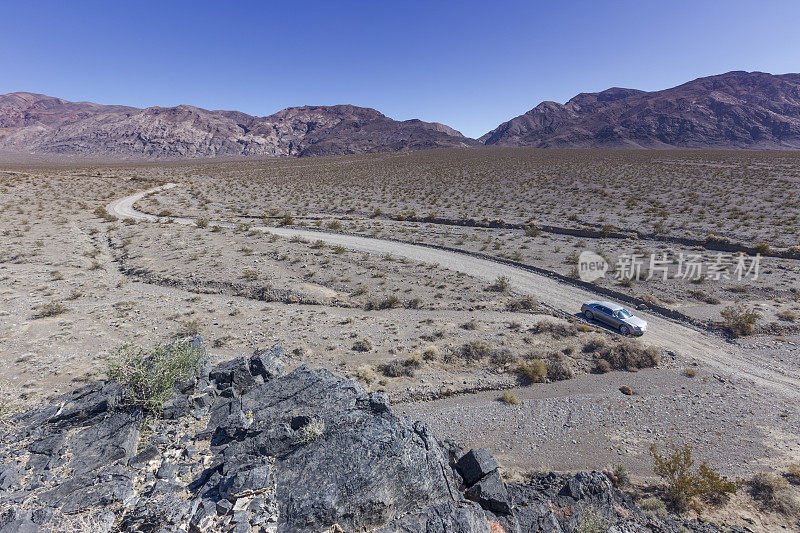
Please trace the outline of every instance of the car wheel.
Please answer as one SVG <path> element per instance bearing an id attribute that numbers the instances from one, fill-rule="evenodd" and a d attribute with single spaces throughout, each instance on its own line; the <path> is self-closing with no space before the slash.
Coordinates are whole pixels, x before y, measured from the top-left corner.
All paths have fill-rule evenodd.
<path id="1" fill-rule="evenodd" d="M 587 310 L 584 313 L 586 319 L 589 320 L 593 320 L 593 314 L 591 311 Z"/>
<path id="2" fill-rule="evenodd" d="M 628 327 L 623 325 L 622 327 L 621 325 L 619 330 L 622 335 L 626 336 L 628 335 L 630 331 Z"/>

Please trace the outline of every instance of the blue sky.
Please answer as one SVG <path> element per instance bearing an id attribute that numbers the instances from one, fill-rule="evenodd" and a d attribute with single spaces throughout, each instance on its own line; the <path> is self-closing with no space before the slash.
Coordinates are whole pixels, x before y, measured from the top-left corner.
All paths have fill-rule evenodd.
<path id="1" fill-rule="evenodd" d="M 288 106 L 348 103 L 375 108 L 395 119 L 417 118 L 445 123 L 475 138 L 544 100 L 564 102 L 576 94 L 619 86 L 655 91 L 702 76 L 736 70 L 757 70 L 775 73 L 800 72 L 800 1 L 684 1 L 460 2 L 370 2 L 170 1 L 64 1 L 52 2 L 0 0 L 0 93 L 29 90 L 67 99 L 139 106 L 190 104 L 212 109 L 235 109 L 256 115 L 268 115 Z"/>

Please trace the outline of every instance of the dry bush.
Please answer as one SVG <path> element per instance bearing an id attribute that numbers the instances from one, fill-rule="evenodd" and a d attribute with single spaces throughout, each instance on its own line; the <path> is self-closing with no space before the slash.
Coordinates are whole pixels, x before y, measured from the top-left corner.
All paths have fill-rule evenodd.
<path id="1" fill-rule="evenodd" d="M 800 317 L 800 313 L 793 310 L 787 309 L 777 313 L 777 316 L 780 320 L 793 322 L 798 320 Z"/>
<path id="2" fill-rule="evenodd" d="M 658 365 L 660 361 L 660 353 L 656 348 L 650 347 L 645 347 L 639 342 L 633 339 L 622 338 L 618 340 L 614 343 L 597 350 L 598 358 L 607 361 L 612 369 L 624 369 L 629 371 L 633 371 L 643 368 L 653 367 Z"/>
<path id="3" fill-rule="evenodd" d="M 546 360 L 546 372 L 548 378 L 555 381 L 560 380 L 567 380 L 574 377 L 574 372 L 566 357 L 559 353 L 555 353 Z"/>
<path id="4" fill-rule="evenodd" d="M 786 479 L 779 475 L 774 473 L 758 473 L 749 481 L 750 491 L 753 498 L 763 504 L 766 508 L 780 512 L 788 516 L 800 516 L 800 498 L 797 493 Z"/>
<path id="5" fill-rule="evenodd" d="M 368 365 L 362 365 L 357 368 L 356 372 L 356 376 L 359 380 L 368 385 L 375 381 L 377 379 L 377 375 L 373 369 Z"/>
<path id="6" fill-rule="evenodd" d="M 734 306 L 728 306 L 719 312 L 723 319 L 723 327 L 734 337 L 740 337 L 750 335 L 754 333 L 756 321 L 762 316 L 756 310 L 747 308 L 741 304 Z"/>
<path id="7" fill-rule="evenodd" d="M 391 295 L 379 300 L 369 300 L 365 306 L 365 310 L 382 310 L 395 308 L 400 307 L 402 303 L 399 298 L 395 295 Z"/>
<path id="8" fill-rule="evenodd" d="M 501 366 L 505 366 L 514 363 L 517 359 L 515 355 L 509 350 L 504 349 L 493 351 L 490 356 L 490 361 L 492 365 L 500 367 Z"/>
<path id="9" fill-rule="evenodd" d="M 493 352 L 493 347 L 489 342 L 482 339 L 476 339 L 464 344 L 457 350 L 453 353 L 468 361 L 477 361 L 490 356 Z"/>
<path id="10" fill-rule="evenodd" d="M 388 363 L 385 363 L 378 366 L 378 371 L 387 377 L 413 377 L 415 374 L 415 365 L 410 358 L 403 361 L 398 360 L 394 360 Z"/>
<path id="11" fill-rule="evenodd" d="M 786 474 L 788 478 L 791 482 L 796 484 L 800 484 L 800 463 L 791 463 L 787 468 Z"/>
<path id="12" fill-rule="evenodd" d="M 517 369 L 517 373 L 523 378 L 533 383 L 539 383 L 544 382 L 547 378 L 547 365 L 542 359 L 535 359 L 528 362 L 522 362 Z"/>
<path id="13" fill-rule="evenodd" d="M 373 345 L 370 340 L 365 338 L 366 339 L 361 339 L 355 342 L 352 348 L 354 351 L 361 352 L 367 352 L 373 349 Z"/>
<path id="14" fill-rule="evenodd" d="M 510 279 L 506 276 L 498 276 L 494 282 L 486 288 L 487 291 L 496 292 L 507 292 L 510 288 Z"/>
<path id="15" fill-rule="evenodd" d="M 500 399 L 503 402 L 510 405 L 519 405 L 521 402 L 519 398 L 512 392 L 507 390 L 508 391 L 504 391 Z"/>
<path id="16" fill-rule="evenodd" d="M 69 309 L 61 303 L 56 301 L 54 301 L 42 305 L 38 307 L 38 312 L 36 316 L 38 318 L 51 317 L 59 315 L 64 313 Z"/>
<path id="17" fill-rule="evenodd" d="M 531 327 L 529 331 L 534 334 L 549 333 L 556 339 L 561 338 L 575 336 L 578 334 L 578 329 L 575 324 L 556 322 L 547 320 L 539 322 Z"/>
<path id="18" fill-rule="evenodd" d="M 516 312 L 523 311 L 529 311 L 538 310 L 540 305 L 538 301 L 535 297 L 531 296 L 526 296 L 522 298 L 510 301 L 507 305 L 507 310 Z"/>

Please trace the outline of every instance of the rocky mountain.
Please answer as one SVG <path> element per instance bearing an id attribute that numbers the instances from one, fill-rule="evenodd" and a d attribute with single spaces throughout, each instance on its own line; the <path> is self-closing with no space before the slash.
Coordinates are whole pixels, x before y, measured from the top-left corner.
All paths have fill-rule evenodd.
<path id="1" fill-rule="evenodd" d="M 155 107 L 144 109 L 69 101 L 32 93 L 13 93 L 0 96 L 0 153 L 59 154 L 120 158 L 163 158 L 168 159 L 206 157 L 330 155 L 476 145 L 477 142 L 444 125 L 417 120 L 395 121 L 372 109 L 346 105 L 287 108 L 271 116 L 257 117 L 234 111 L 211 111 L 187 105 L 168 108 Z"/>
<path id="2" fill-rule="evenodd" d="M 766 73 L 737 71 L 698 79 L 670 89 L 648 92 L 633 89 L 613 88 L 597 93 L 581 93 L 563 105 L 553 102 L 543 102 L 528 112 L 502 124 L 479 139 L 487 145 L 549 147 L 649 148 L 800 149 L 800 74 L 771 75 Z"/>
<path id="3" fill-rule="evenodd" d="M 303 365 L 286 374 L 280 345 L 213 366 L 205 358 L 193 378 L 176 386 L 159 417 L 146 416 L 140 407 L 128 402 L 125 388 L 115 381 L 96 381 L 33 410 L 19 413 L 0 426 L 0 533 L 48 531 L 137 532 L 154 533 L 375 531 L 385 533 L 496 533 L 600 531 L 637 532 L 722 531 L 718 526 L 668 516 L 660 518 L 643 512 L 601 472 L 583 472 L 575 475 L 539 474 L 522 483 L 505 483 L 495 460 L 485 448 L 466 452 L 453 442 L 438 440 L 422 423 L 412 423 L 395 414 L 385 392 L 368 393 L 352 381 Z M 196 350 L 205 350 L 201 338 L 188 339 Z"/>

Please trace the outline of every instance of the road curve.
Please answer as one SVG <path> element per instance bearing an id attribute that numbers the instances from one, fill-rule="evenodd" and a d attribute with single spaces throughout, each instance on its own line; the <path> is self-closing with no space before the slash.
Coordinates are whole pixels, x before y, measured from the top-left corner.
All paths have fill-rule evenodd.
<path id="1" fill-rule="evenodd" d="M 310 240 L 320 240 L 330 245 L 373 254 L 399 256 L 467 274 L 489 282 L 500 276 L 508 277 L 512 289 L 517 292 L 535 296 L 540 302 L 569 313 L 577 313 L 584 301 L 598 298 L 597 294 L 527 270 L 462 253 L 391 240 L 287 227 L 251 226 L 251 229 L 266 231 L 284 237 L 296 236 Z M 749 380 L 790 398 L 800 398 L 800 380 L 768 368 L 757 360 L 749 360 L 718 336 L 658 315 L 637 311 L 639 315 L 648 321 L 649 331 L 643 338 L 645 344 L 666 349 L 702 362 L 718 372 Z M 176 187 L 173 182 L 162 186 L 137 193 L 114 201 L 107 206 L 107 212 L 117 217 L 154 222 L 167 218 L 144 213 L 135 209 L 134 204 L 147 195 Z M 194 225 L 196 220 L 186 217 L 169 217 L 177 224 Z M 231 226 L 231 222 L 218 222 L 223 226 Z"/>

